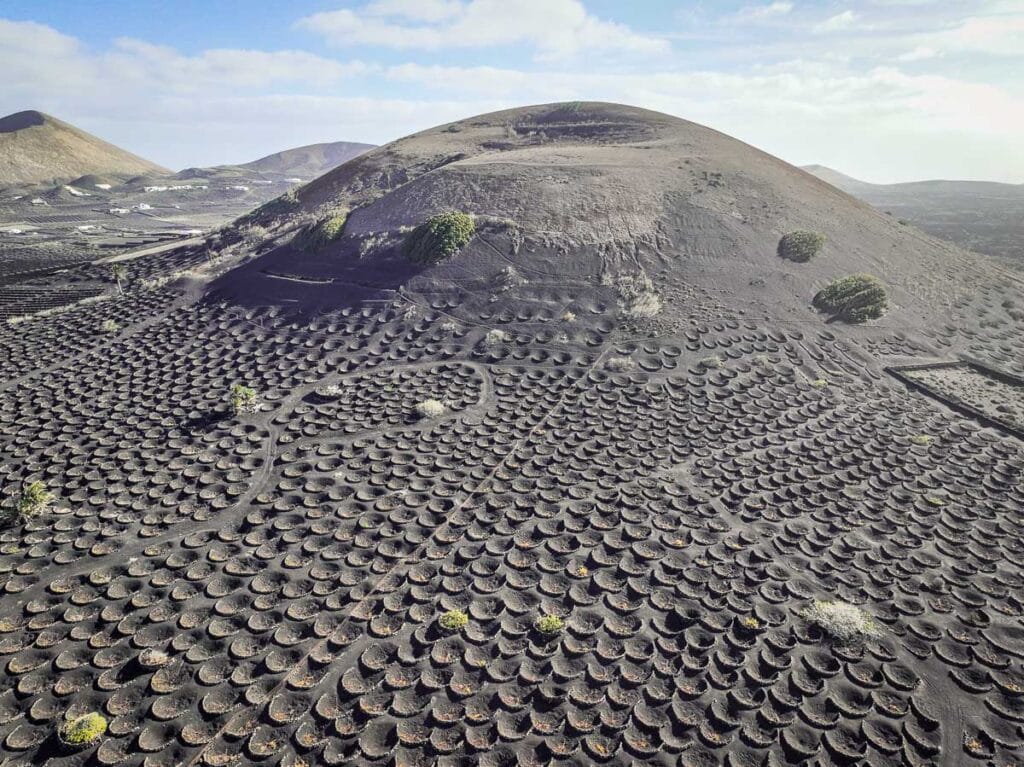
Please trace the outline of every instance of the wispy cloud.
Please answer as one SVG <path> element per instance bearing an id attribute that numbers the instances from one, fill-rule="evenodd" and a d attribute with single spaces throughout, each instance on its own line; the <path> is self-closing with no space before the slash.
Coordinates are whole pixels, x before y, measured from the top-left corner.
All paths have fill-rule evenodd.
<path id="1" fill-rule="evenodd" d="M 928 36 L 929 44 L 936 49 L 949 51 L 979 53 L 1002 56 L 1010 56 L 1024 58 L 1024 4 L 1020 9 L 1020 15 L 1015 16 L 1002 14 L 982 17 L 969 17 L 954 27 Z"/>
<path id="2" fill-rule="evenodd" d="M 847 10 L 829 17 L 815 26 L 815 31 L 822 32 L 834 32 L 849 29 L 857 22 L 859 18 L 858 14 L 851 10 Z"/>
<path id="3" fill-rule="evenodd" d="M 579 0 L 471 0 L 465 3 L 434 0 L 422 6 L 409 0 L 379 0 L 356 10 L 346 9 L 317 13 L 298 20 L 297 27 L 316 33 L 339 45 L 372 45 L 386 48 L 436 50 L 459 48 L 486 48 L 494 46 L 529 45 L 544 57 L 568 56 L 589 52 L 611 51 L 644 55 L 664 53 L 671 47 L 664 38 L 637 32 L 623 24 L 600 19 L 589 13 Z"/>
<path id="4" fill-rule="evenodd" d="M 927 46 L 916 46 L 916 47 L 897 56 L 897 60 L 903 62 L 911 62 L 928 60 L 940 55 L 935 49 Z"/>
<path id="5" fill-rule="evenodd" d="M 766 4 L 745 6 L 729 18 L 738 21 L 744 21 L 755 22 L 768 19 L 772 19 L 786 16 L 792 12 L 794 8 L 794 3 L 787 0 L 778 0 Z"/>

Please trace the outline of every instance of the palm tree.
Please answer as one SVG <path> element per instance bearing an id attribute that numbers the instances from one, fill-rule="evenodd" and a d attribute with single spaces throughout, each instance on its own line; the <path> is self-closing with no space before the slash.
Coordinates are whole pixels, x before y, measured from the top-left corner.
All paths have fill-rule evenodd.
<path id="1" fill-rule="evenodd" d="M 126 276 L 126 270 L 124 266 L 120 264 L 113 264 L 111 267 L 111 273 L 115 280 L 116 280 L 119 292 L 122 296 L 124 294 L 124 290 L 122 286 L 122 281 Z"/>

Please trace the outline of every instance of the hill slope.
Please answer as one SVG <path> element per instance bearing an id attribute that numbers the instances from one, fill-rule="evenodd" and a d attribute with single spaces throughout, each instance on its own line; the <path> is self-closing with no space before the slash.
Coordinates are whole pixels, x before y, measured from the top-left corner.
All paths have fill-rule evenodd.
<path id="1" fill-rule="evenodd" d="M 354 142 L 331 142 L 304 146 L 281 151 L 239 166 L 254 171 L 264 173 L 273 173 L 310 179 L 324 174 L 353 158 L 374 148 L 374 145 Z"/>
<path id="2" fill-rule="evenodd" d="M 652 280 L 664 297 L 699 289 L 752 315 L 809 321 L 818 316 L 809 301 L 828 280 L 850 273 L 871 272 L 889 283 L 894 305 L 889 323 L 930 325 L 936 294 L 955 295 L 965 276 L 990 269 L 990 264 L 905 226 L 799 169 L 712 129 L 659 113 L 608 104 L 574 104 L 531 107 L 485 115 L 419 133 L 367 153 L 300 189 L 298 206 L 265 224 L 283 230 L 350 210 L 342 239 L 319 253 L 298 254 L 284 246 L 248 271 L 260 285 L 238 285 L 240 295 L 301 293 L 300 300 L 315 300 L 315 291 L 265 279 L 267 270 L 318 279 L 334 279 L 379 288 L 413 288 L 422 282 L 453 285 L 469 279 L 498 281 L 507 267 L 565 284 L 613 287 L 629 281 Z M 400 254 L 403 231 L 446 209 L 476 214 L 481 232 L 457 258 L 425 270 L 411 264 Z M 781 235 L 800 228 L 820 232 L 827 240 L 822 254 L 807 264 L 796 264 L 777 257 Z M 686 305 L 667 302 L 664 320 L 677 325 L 686 321 Z M 337 291 L 325 291 L 327 301 L 338 297 Z"/>
<path id="3" fill-rule="evenodd" d="M 946 239 L 962 247 L 997 257 L 1020 268 L 1024 265 L 1024 186 L 993 182 L 950 180 L 932 180 L 882 185 L 863 182 L 824 166 L 805 166 L 804 170 L 881 210 L 915 225 L 932 235 Z"/>
<path id="4" fill-rule="evenodd" d="M 8 185 L 41 183 L 56 180 L 70 180 L 87 174 L 132 176 L 143 174 L 166 174 L 170 171 L 119 148 L 58 119 L 37 111 L 23 111 L 0 119 L 0 184 Z"/>

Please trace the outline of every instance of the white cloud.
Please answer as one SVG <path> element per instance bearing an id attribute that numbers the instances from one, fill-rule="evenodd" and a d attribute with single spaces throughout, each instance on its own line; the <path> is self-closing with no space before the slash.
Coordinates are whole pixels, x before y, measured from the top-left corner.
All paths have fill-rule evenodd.
<path id="1" fill-rule="evenodd" d="M 209 50 L 192 54 L 138 40 L 118 40 L 107 50 L 93 50 L 44 25 L 0 20 L 0 68 L 6 79 L 0 93 L 0 114 L 31 108 L 45 110 L 169 167 L 246 161 L 290 146 L 329 140 L 386 141 L 430 126 L 486 111 L 532 103 L 572 100 L 618 101 L 663 111 L 712 126 L 799 165 L 817 161 L 874 181 L 943 176 L 1024 181 L 1024 159 L 1019 150 L 1019 126 L 1024 124 L 1024 93 L 1012 67 L 1001 67 L 1003 83 L 983 66 L 975 81 L 965 72 L 950 69 L 966 57 L 951 55 L 952 46 L 990 46 L 993 30 L 961 17 L 932 32 L 802 37 L 797 51 L 776 39 L 770 55 L 757 51 L 743 59 L 711 54 L 703 67 L 681 66 L 674 57 L 649 67 L 619 67 L 610 75 L 571 59 L 542 66 L 429 66 L 413 58 L 401 65 L 351 62 L 301 51 Z M 406 25 L 441 29 L 464 18 L 467 2 L 376 0 L 382 12 Z M 941 48 L 930 37 L 965 27 L 969 33 L 948 38 Z M 469 62 L 495 61 L 492 55 L 460 53 Z M 918 63 L 904 71 L 899 66 L 900 53 Z M 890 64 L 876 68 L 859 63 L 866 59 Z M 414 93 L 410 98 L 390 98 L 392 93 Z M 856 26 L 880 23 L 869 16 Z"/>
<path id="2" fill-rule="evenodd" d="M 133 39 L 118 39 L 108 51 L 92 52 L 75 39 L 40 24 L 0 19 L 0 68 L 6 80 L 0 94 L 0 114 L 36 108 L 78 125 L 130 150 L 168 165 L 189 165 L 227 161 L 216 154 L 226 149 L 240 152 L 260 130 L 260 125 L 245 125 L 228 101 L 250 94 L 250 103 L 262 102 L 267 108 L 261 119 L 273 117 L 273 98 L 267 98 L 266 89 L 281 85 L 291 91 L 328 90 L 373 70 L 361 62 L 342 62 L 300 51 L 209 50 L 189 57 L 173 49 Z M 235 139 L 210 142 L 192 157 L 188 151 L 212 138 L 195 113 L 206 105 L 210 114 L 222 111 L 219 122 L 234 124 Z M 294 125 L 299 112 L 287 116 Z M 262 145 L 253 156 L 267 153 Z M 275 149 L 295 144 L 288 140 Z M 247 154 L 230 158 L 241 162 Z"/>
<path id="3" fill-rule="evenodd" d="M 747 6 L 740 9 L 733 17 L 738 21 L 757 21 L 785 16 L 791 13 L 794 8 L 794 3 L 783 0 L 777 0 L 768 4 Z"/>
<path id="4" fill-rule="evenodd" d="M 367 13 L 373 16 L 391 16 L 419 22 L 436 22 L 459 16 L 463 5 L 457 0 L 375 0 L 366 7 Z"/>
<path id="5" fill-rule="evenodd" d="M 847 10 L 832 16 L 815 26 L 815 31 L 824 32 L 832 32 L 839 31 L 851 28 L 857 22 L 859 18 L 858 14 L 851 10 Z"/>
<path id="6" fill-rule="evenodd" d="M 994 55 L 1019 57 L 1024 58 L 1024 4 L 1015 15 L 997 15 L 968 18 L 953 28 L 929 36 L 930 44 L 939 49 L 956 52 L 983 53 Z"/>
<path id="7" fill-rule="evenodd" d="M 224 49 L 207 50 L 196 56 L 185 56 L 168 47 L 154 45 L 139 40 L 123 38 L 115 41 L 115 50 L 105 57 L 105 64 L 122 71 L 125 77 L 176 89 L 196 92 L 240 88 L 260 88 L 281 83 L 323 86 L 368 73 L 370 67 L 359 61 L 344 63 L 300 51 L 282 51 L 268 52 L 252 50 Z"/>
<path id="8" fill-rule="evenodd" d="M 913 49 L 897 56 L 897 60 L 903 62 L 910 62 L 921 61 L 934 58 L 940 54 L 933 48 L 926 46 L 918 46 Z"/>
<path id="9" fill-rule="evenodd" d="M 1019 183 L 1024 177 L 1024 158 L 1010 160 L 1019 141 L 1019 126 L 1024 123 L 1024 100 L 997 87 L 931 75 L 910 75 L 893 68 L 879 68 L 866 73 L 841 73 L 813 62 L 796 61 L 763 74 L 739 74 L 710 71 L 662 71 L 615 75 L 549 71 L 541 78 L 520 70 L 485 67 L 451 67 L 408 64 L 388 69 L 386 76 L 449 95 L 494 96 L 511 105 L 573 99 L 619 101 L 655 109 L 707 124 L 796 163 L 822 162 L 880 182 L 937 176 L 1000 179 Z M 969 153 L 965 147 L 985 147 Z"/>
<path id="10" fill-rule="evenodd" d="M 665 39 L 635 32 L 625 25 L 600 19 L 590 14 L 579 0 L 470 0 L 464 3 L 433 1 L 423 11 L 408 0 L 379 0 L 358 10 L 345 9 L 318 13 L 300 19 L 296 26 L 316 33 L 339 45 L 373 45 L 391 48 L 435 50 L 454 48 L 480 48 L 526 44 L 532 46 L 544 57 L 566 56 L 596 51 L 614 51 L 633 54 L 667 53 L 669 45 Z"/>
<path id="11" fill-rule="evenodd" d="M 111 50 L 97 54 L 89 52 L 78 41 L 39 24 L 0 19 L 0 71 L 4 72 L 6 90 L 32 97 L 33 93 L 73 92 L 93 87 L 99 90 L 130 88 L 133 94 L 145 89 L 168 88 L 176 91 L 201 92 L 259 88 L 280 84 L 324 86 L 367 73 L 372 68 L 361 62 L 341 62 L 302 51 L 265 51 L 230 49 L 206 50 L 195 56 L 186 56 L 172 48 L 129 38 L 116 39 Z"/>

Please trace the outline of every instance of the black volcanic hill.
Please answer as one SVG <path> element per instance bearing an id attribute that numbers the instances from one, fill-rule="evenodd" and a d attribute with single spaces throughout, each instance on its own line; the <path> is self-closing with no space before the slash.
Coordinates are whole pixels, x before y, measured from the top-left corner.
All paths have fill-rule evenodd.
<path id="1" fill-rule="evenodd" d="M 657 113 L 603 103 L 535 106 L 462 120 L 370 151 L 197 244 L 120 261 L 77 265 L 0 297 L 37 310 L 0 326 L 0 763 L 16 765 L 455 767 L 905 767 L 1018 765 L 1024 742 L 1024 306 L 1016 273 L 903 225 L 808 174 L 710 129 Z M 53 309 L 61 290 L 89 299 Z"/>
<path id="2" fill-rule="evenodd" d="M 301 293 L 305 301 L 320 293 L 328 300 L 339 292 L 265 278 L 266 272 L 385 288 L 500 280 L 503 269 L 573 284 L 614 286 L 623 281 L 651 280 L 661 293 L 699 289 L 720 295 L 743 314 L 809 321 L 818 316 L 809 301 L 828 280 L 847 274 L 872 273 L 888 283 L 893 301 L 887 322 L 902 327 L 931 323 L 937 309 L 935 293 L 955 294 L 972 275 L 990 272 L 991 264 L 905 226 L 801 170 L 709 128 L 666 115 L 630 107 L 589 103 L 530 107 L 485 115 L 422 132 L 364 154 L 300 189 L 298 205 L 270 223 L 285 228 L 348 212 L 343 238 L 318 252 L 297 254 L 285 246 L 248 271 L 261 285 L 243 285 L 240 295 Z M 459 210 L 476 215 L 481 233 L 455 258 L 425 271 L 400 255 L 403 231 L 444 210 Z M 824 251 L 809 263 L 795 264 L 778 257 L 779 238 L 794 230 L 814 230 L 825 237 Z M 686 305 L 666 301 L 666 318 Z"/>
<path id="3" fill-rule="evenodd" d="M 74 179 L 87 174 L 129 176 L 144 174 L 164 174 L 170 172 L 160 166 L 138 157 L 62 121 L 38 111 L 23 111 L 0 119 L 0 185 L 31 184 Z"/>

